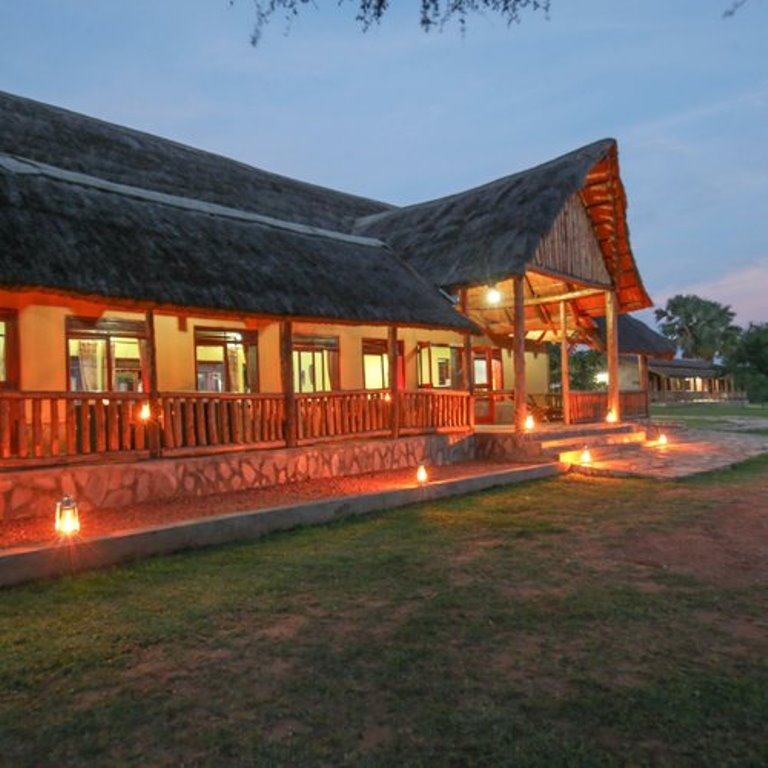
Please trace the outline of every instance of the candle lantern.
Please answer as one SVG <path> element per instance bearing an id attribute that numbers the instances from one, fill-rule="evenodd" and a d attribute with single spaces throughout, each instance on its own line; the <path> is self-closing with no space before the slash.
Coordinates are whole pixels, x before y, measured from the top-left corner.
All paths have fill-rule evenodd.
<path id="1" fill-rule="evenodd" d="M 58 534 L 65 537 L 77 535 L 80 530 L 78 503 L 67 494 L 56 504 L 55 517 L 55 529 Z"/>
<path id="2" fill-rule="evenodd" d="M 427 471 L 425 465 L 421 464 L 417 469 L 416 478 L 418 483 L 423 485 L 427 482 L 428 476 Z"/>

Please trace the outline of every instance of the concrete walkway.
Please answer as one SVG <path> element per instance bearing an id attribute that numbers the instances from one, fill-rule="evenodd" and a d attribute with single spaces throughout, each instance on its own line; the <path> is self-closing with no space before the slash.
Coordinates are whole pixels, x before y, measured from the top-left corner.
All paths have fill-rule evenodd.
<path id="1" fill-rule="evenodd" d="M 668 445 L 650 444 L 639 451 L 595 461 L 589 466 L 573 466 L 574 470 L 584 474 L 623 477 L 640 477 L 660 479 L 677 479 L 726 468 L 762 454 L 768 453 L 768 436 L 751 435 L 721 431 L 683 429 L 668 431 L 669 441 Z"/>

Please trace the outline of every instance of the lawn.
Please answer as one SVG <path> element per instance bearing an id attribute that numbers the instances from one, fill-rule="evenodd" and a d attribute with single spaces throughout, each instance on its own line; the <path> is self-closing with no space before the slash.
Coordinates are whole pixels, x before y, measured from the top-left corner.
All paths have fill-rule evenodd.
<path id="1" fill-rule="evenodd" d="M 730 431 L 735 430 L 749 433 L 768 434 L 768 404 L 715 403 L 697 403 L 666 405 L 653 404 L 651 408 L 652 417 L 658 420 L 679 422 L 689 427 Z"/>
<path id="2" fill-rule="evenodd" d="M 0 765 L 333 765 L 756 765 L 768 762 L 768 456 L 729 471 L 675 483 L 568 476 L 283 534 L 249 545 L 234 545 L 150 560 L 121 568 L 0 592 Z"/>

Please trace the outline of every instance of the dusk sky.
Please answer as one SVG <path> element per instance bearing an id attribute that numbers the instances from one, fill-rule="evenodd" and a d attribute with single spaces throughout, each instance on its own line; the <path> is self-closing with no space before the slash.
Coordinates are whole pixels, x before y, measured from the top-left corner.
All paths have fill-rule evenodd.
<path id="1" fill-rule="evenodd" d="M 418 0 L 398 0 L 381 25 L 363 34 L 355 20 L 355 4 L 317 1 L 320 11 L 309 4 L 287 33 L 283 19 L 275 19 L 256 50 L 248 44 L 254 13 L 249 0 L 151 0 L 0 0 L 0 88 L 226 155 L 275 172 L 397 204 L 406 204 L 453 193 L 537 164 L 605 136 L 618 138 L 621 169 L 629 201 L 629 223 L 634 252 L 646 286 L 658 305 L 675 293 L 694 293 L 733 306 L 739 323 L 768 322 L 768 1 L 749 0 L 733 18 L 721 17 L 730 0 L 653 0 L 632 3 L 613 0 L 552 0 L 550 17 L 534 12 L 512 28 L 496 17 L 472 16 L 463 38 L 456 24 L 441 33 L 424 34 L 418 26 Z"/>

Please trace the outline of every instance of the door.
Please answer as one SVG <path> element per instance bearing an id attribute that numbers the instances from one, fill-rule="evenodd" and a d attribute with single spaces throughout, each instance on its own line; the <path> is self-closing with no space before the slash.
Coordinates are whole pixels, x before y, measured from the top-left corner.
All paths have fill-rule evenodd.
<path id="1" fill-rule="evenodd" d="M 503 373 L 501 355 L 501 350 L 493 347 L 475 347 L 473 351 L 473 368 L 475 391 L 475 422 L 481 424 L 492 424 L 496 422 L 496 402 L 498 395 L 503 389 Z"/>

